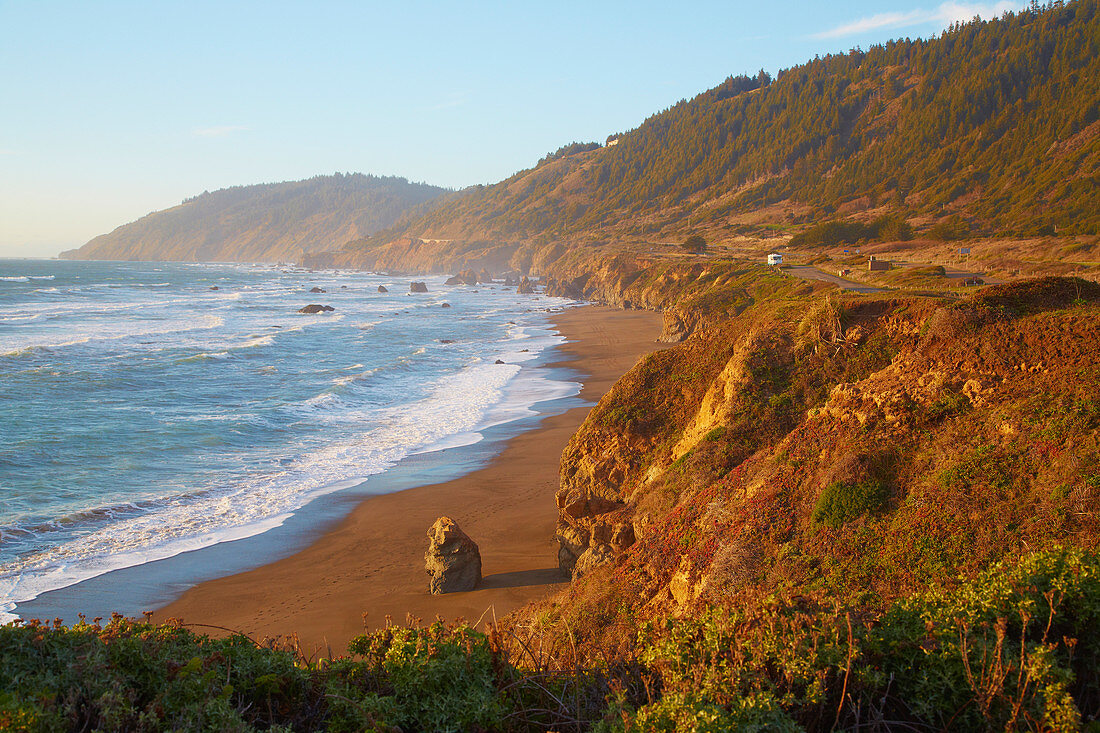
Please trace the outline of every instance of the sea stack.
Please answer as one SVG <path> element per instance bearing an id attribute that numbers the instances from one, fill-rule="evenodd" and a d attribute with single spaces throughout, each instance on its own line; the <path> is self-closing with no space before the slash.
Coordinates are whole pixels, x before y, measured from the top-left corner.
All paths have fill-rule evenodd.
<path id="1" fill-rule="evenodd" d="M 478 545 L 458 527 L 452 518 L 444 516 L 437 519 L 428 532 L 429 546 L 425 555 L 426 571 L 430 577 L 429 588 L 431 594 L 438 594 L 473 590 L 481 580 L 481 559 Z"/>
<path id="2" fill-rule="evenodd" d="M 478 276 L 473 270 L 469 269 L 462 271 L 446 280 L 445 285 L 451 286 L 454 285 L 474 285 L 478 284 Z"/>
<path id="3" fill-rule="evenodd" d="M 428 291 L 427 287 L 425 282 L 417 282 L 415 281 L 410 283 L 410 293 L 427 293 Z"/>

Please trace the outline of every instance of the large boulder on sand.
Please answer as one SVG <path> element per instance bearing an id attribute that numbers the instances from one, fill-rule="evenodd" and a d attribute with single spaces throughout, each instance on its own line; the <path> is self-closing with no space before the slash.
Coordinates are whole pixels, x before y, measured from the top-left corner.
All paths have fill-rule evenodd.
<path id="1" fill-rule="evenodd" d="M 309 314 L 313 314 L 325 312 L 330 312 L 336 310 L 332 306 L 316 304 L 310 304 L 298 310 L 298 313 Z"/>
<path id="2" fill-rule="evenodd" d="M 463 532 L 451 517 L 439 517 L 428 531 L 429 546 L 425 556 L 425 567 L 430 579 L 429 589 L 432 594 L 438 594 L 473 590 L 481 580 L 481 559 L 478 545 Z"/>
<path id="3" fill-rule="evenodd" d="M 410 293 L 427 293 L 428 291 L 427 287 L 425 282 L 417 282 L 415 281 L 410 283 Z"/>

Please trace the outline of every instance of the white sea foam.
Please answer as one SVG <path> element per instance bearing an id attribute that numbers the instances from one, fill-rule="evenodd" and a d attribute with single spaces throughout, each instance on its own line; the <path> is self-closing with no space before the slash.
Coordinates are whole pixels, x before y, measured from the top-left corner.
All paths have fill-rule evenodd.
<path id="1" fill-rule="evenodd" d="M 509 383 L 521 369 L 516 365 L 474 365 L 455 375 L 439 379 L 428 396 L 417 403 L 369 413 L 371 420 L 363 434 L 300 455 L 269 471 L 256 473 L 240 484 L 196 495 L 168 498 L 133 512 L 117 512 L 102 526 L 71 541 L 35 552 L 0 567 L 0 620 L 11 620 L 14 603 L 30 600 L 47 591 L 64 587 L 113 570 L 172 556 L 218 543 L 254 535 L 280 525 L 296 510 L 318 496 L 349 487 L 387 469 L 411 453 L 476 442 L 487 419 L 498 422 L 505 413 L 492 407 L 500 402 Z M 357 409 L 328 393 L 306 401 L 312 409 L 341 410 L 345 419 L 356 417 Z"/>
<path id="2" fill-rule="evenodd" d="M 89 324 L 85 327 L 93 330 L 80 334 L 67 333 L 72 337 L 60 340 L 50 334 L 16 334 L 6 338 L 0 336 L 0 356 L 11 356 L 25 354 L 32 351 L 53 350 L 101 341 L 109 341 L 184 333 L 191 331 L 216 329 L 224 324 L 224 318 L 216 315 L 206 315 L 196 318 L 190 317 L 159 321 L 141 322 L 118 321 L 107 324 Z"/>
<path id="3" fill-rule="evenodd" d="M 170 348 L 172 364 L 181 352 L 193 361 L 222 361 L 187 366 L 190 375 L 251 375 L 258 389 L 285 389 L 289 374 L 302 374 L 302 363 L 283 360 L 304 342 L 284 335 L 309 329 L 311 346 L 318 342 L 315 386 L 322 392 L 281 407 L 264 397 L 248 403 L 248 413 L 220 404 L 211 412 L 164 415 L 162 424 L 195 423 L 180 433 L 227 437 L 226 444 L 239 451 L 253 433 L 284 435 L 267 453 L 246 446 L 234 473 L 208 472 L 226 483 L 197 490 L 184 482 L 158 500 L 98 515 L 94 507 L 80 530 L 40 528 L 50 535 L 27 552 L 0 554 L 0 608 L 120 568 L 267 531 L 319 496 L 354 485 L 415 453 L 479 442 L 484 428 L 533 415 L 536 402 L 576 394 L 579 385 L 553 381 L 522 365 L 561 340 L 523 313 L 527 304 L 506 292 L 464 297 L 429 278 L 430 296 L 395 307 L 393 299 L 365 297 L 376 289 L 379 277 L 354 272 L 292 277 L 300 284 L 286 287 L 289 276 L 276 274 L 271 283 L 246 280 L 236 273 L 279 272 L 279 266 L 224 265 L 209 279 L 189 278 L 185 293 L 124 291 L 120 283 L 99 283 L 87 292 L 41 301 L 50 318 L 73 319 L 53 331 L 65 338 L 48 337 L 53 324 L 29 328 L 45 349 L 95 341 L 119 341 L 114 357 L 109 346 L 97 351 L 130 366 Z M 323 318 L 303 318 L 292 312 L 302 304 L 303 284 L 313 280 L 326 287 L 338 311 Z M 457 307 L 446 323 L 462 335 L 447 349 L 436 343 L 448 331 L 432 330 L 425 308 L 437 311 L 444 296 Z M 408 331 L 392 312 L 410 311 Z M 381 343 L 390 350 L 383 363 L 376 361 Z M 204 292 L 209 282 L 217 282 L 224 290 Z M 220 448 L 211 448 L 202 457 L 219 455 Z M 416 385 L 404 394 L 400 385 Z M 399 337 L 389 341 L 396 324 Z"/>

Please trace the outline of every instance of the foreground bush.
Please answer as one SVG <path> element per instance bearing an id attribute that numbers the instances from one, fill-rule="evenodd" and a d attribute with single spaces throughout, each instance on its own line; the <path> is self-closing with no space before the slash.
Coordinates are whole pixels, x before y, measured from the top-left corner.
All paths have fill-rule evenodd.
<path id="1" fill-rule="evenodd" d="M 1100 559 L 1085 551 L 1058 549 L 993 567 L 952 587 L 932 589 L 901 600 L 882 613 L 832 606 L 820 599 L 765 599 L 688 618 L 647 625 L 640 631 L 634 663 L 555 673 L 512 664 L 520 648 L 509 648 L 508 631 L 477 632 L 466 626 L 392 627 L 354 639 L 348 658 L 310 663 L 289 651 L 257 645 L 243 636 L 215 640 L 172 625 L 158 626 L 116 617 L 105 626 L 82 623 L 70 628 L 35 623 L 0 627 L 0 729 L 56 731 L 95 730 L 187 730 L 480 731 L 557 730 L 645 731 L 802 730 L 1079 730 L 1100 712 Z"/>
<path id="2" fill-rule="evenodd" d="M 644 628 L 640 638 L 641 656 L 660 681 L 661 698 L 634 709 L 620 700 L 614 720 L 605 724 L 604 730 L 646 731 L 779 730 L 1029 730 L 1062 731 L 1081 730 L 1083 720 L 1094 720 L 1100 712 L 1100 564 L 1094 554 L 1062 549 L 1030 555 L 1015 563 L 998 565 L 952 589 L 935 589 L 903 599 L 882 615 L 857 621 L 857 612 L 810 605 L 807 601 L 766 601 L 750 612 L 714 609 L 704 617 L 678 620 Z"/>

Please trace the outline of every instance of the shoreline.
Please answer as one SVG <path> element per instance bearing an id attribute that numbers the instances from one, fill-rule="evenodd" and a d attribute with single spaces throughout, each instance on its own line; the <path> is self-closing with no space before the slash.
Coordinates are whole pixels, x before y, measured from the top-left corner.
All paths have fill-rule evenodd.
<path id="1" fill-rule="evenodd" d="M 158 488 L 174 458 L 132 458 L 129 472 L 118 471 L 109 487 L 124 486 L 121 502 L 93 500 L 87 517 L 77 512 L 68 541 L 60 532 L 45 538 L 61 549 L 55 555 L 49 543 L 24 571 L 6 565 L 23 548 L 14 542 L 5 554 L 0 621 L 35 618 L 76 623 L 81 615 L 106 618 L 117 612 L 133 617 L 166 604 L 197 583 L 249 570 L 301 550 L 342 519 L 366 497 L 450 479 L 487 464 L 511 436 L 530 429 L 546 416 L 579 404 L 580 378 L 569 369 L 545 366 L 561 356 L 554 347 L 565 339 L 554 331 L 548 315 L 554 307 L 576 308 L 577 303 L 551 297 L 528 299 L 491 286 L 488 295 L 469 296 L 462 288 L 446 294 L 458 309 L 422 325 L 417 352 L 428 353 L 421 375 L 397 365 L 416 399 L 386 396 L 396 382 L 374 380 L 381 393 L 368 392 L 365 414 L 355 401 L 343 402 L 342 393 L 357 365 L 335 371 L 329 368 L 321 382 L 314 384 L 315 360 L 289 365 L 293 385 L 307 385 L 288 401 L 277 398 L 275 421 L 248 434 L 220 432 L 209 441 L 165 442 L 166 447 L 201 463 L 212 445 L 214 459 L 220 458 L 222 443 L 243 447 L 259 459 L 239 465 L 237 475 L 206 470 L 207 483 L 187 481 L 187 465 L 181 482 L 173 470 L 169 489 Z M 399 292 L 392 298 L 383 295 L 334 342 L 331 327 L 312 333 L 314 318 L 297 328 L 301 319 L 290 314 L 288 334 L 309 328 L 308 351 L 355 357 L 350 361 L 337 356 L 340 368 L 362 360 L 347 339 L 361 340 L 359 326 L 370 328 L 383 343 L 357 344 L 371 350 L 405 342 L 405 336 L 370 315 L 371 310 L 410 309 L 421 304 Z M 137 272 L 139 282 L 175 278 L 186 288 L 194 287 L 193 269 L 165 266 L 162 275 L 127 266 L 85 269 L 89 263 L 70 263 L 69 275 L 111 282 Z M 284 276 L 251 272 L 252 267 L 199 265 L 204 279 L 229 280 L 242 292 L 258 280 L 265 284 Z M 247 380 L 243 390 L 259 385 L 253 373 L 283 359 L 281 348 L 265 353 L 247 347 L 241 359 L 228 359 Z M 376 275 L 359 272 L 319 274 L 316 278 L 338 278 L 352 287 L 332 297 L 374 301 Z M 155 496 L 148 512 L 141 506 L 133 532 L 126 518 L 116 525 L 110 517 L 117 507 L 127 511 L 125 490 L 131 485 Z M 330 423 L 331 440 L 300 441 L 294 432 L 298 408 L 305 410 L 308 430 Z M 51 477 L 60 490 L 96 495 L 62 463 Z M 464 311 L 464 300 L 479 313 L 500 309 L 488 340 L 480 339 L 482 317 Z M 457 346 L 434 353 L 428 342 L 461 336 Z M 223 391 L 226 405 L 247 400 L 248 391 Z M 209 407 L 226 417 L 221 400 L 195 414 L 204 423 Z M 196 353 L 217 352 L 225 338 L 215 338 Z M 145 397 L 165 403 L 166 390 L 149 389 Z M 468 332 L 457 334 L 452 328 L 473 316 Z M 221 360 L 203 368 L 203 378 L 222 366 Z M 88 460 L 114 455 L 107 445 Z M 505 359 L 507 367 L 481 367 L 495 359 Z M 328 413 L 331 393 L 333 413 L 315 421 L 315 411 Z M 371 410 L 388 405 L 375 420 Z M 230 332 L 230 347 L 242 341 Z M 220 305 L 226 294 L 214 294 Z M 128 447 L 148 444 L 125 441 Z M 229 521 L 218 518 L 224 508 Z"/>
<path id="2" fill-rule="evenodd" d="M 662 326 L 661 314 L 588 305 L 552 315 L 551 323 L 567 341 L 557 347 L 560 357 L 543 367 L 570 369 L 580 374 L 582 406 L 542 417 L 535 427 L 511 437 L 487 464 L 453 479 L 366 498 L 351 513 L 294 554 L 247 571 L 199 583 L 153 614 L 155 621 L 177 618 L 188 624 L 235 629 L 256 638 L 296 635 L 307 654 L 342 653 L 348 641 L 368 628 L 377 628 L 410 615 L 425 620 L 501 616 L 566 585 L 558 570 L 553 534 L 557 513 L 555 500 L 561 451 L 596 402 L 643 355 L 662 348 L 656 341 Z M 483 582 L 472 592 L 430 596 L 423 564 L 427 529 L 441 515 L 450 515 L 479 544 L 483 562 Z"/>

